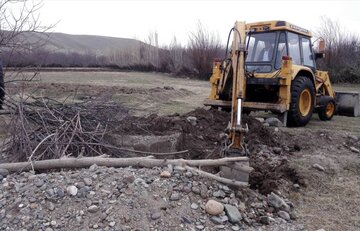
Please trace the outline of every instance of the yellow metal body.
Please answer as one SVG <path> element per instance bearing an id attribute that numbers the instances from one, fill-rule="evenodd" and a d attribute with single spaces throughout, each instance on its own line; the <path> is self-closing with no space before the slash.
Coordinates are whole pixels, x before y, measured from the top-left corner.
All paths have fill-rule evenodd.
<path id="1" fill-rule="evenodd" d="M 279 88 L 278 93 L 278 101 L 274 103 L 258 102 L 248 102 L 245 97 L 246 89 L 246 78 L 241 76 L 241 81 L 233 81 L 233 89 L 237 89 L 232 92 L 234 98 L 239 96 L 245 100 L 242 105 L 244 109 L 255 110 L 268 110 L 280 113 L 286 112 L 289 110 L 291 98 L 291 83 L 299 75 L 308 77 L 313 82 L 317 97 L 321 95 L 335 97 L 335 93 L 332 87 L 328 73 L 324 71 L 314 71 L 310 68 L 305 66 L 293 64 L 290 56 L 288 60 L 282 60 L 282 64 L 280 69 L 271 73 L 254 73 L 252 77 L 254 78 L 273 79 L 277 79 Z M 234 100 L 220 100 L 219 94 L 220 94 L 226 91 L 225 84 L 229 75 L 229 67 L 225 70 L 220 70 L 220 63 L 215 61 L 214 66 L 213 73 L 210 79 L 212 85 L 210 95 L 204 104 L 207 105 L 222 107 L 232 107 L 234 110 Z M 271 21 L 267 22 L 261 22 L 245 24 L 245 32 L 252 31 L 260 32 L 264 30 L 264 28 L 268 31 L 284 30 L 294 32 L 308 37 L 312 36 L 311 32 L 305 29 L 296 26 L 290 23 L 282 21 Z M 301 103 L 302 110 L 305 115 L 309 108 L 305 99 L 311 97 L 304 92 L 304 97 Z M 244 69 L 242 65 L 237 65 L 237 59 L 232 58 L 232 68 L 237 67 L 239 68 L 235 71 L 242 74 L 240 75 L 243 76 Z M 231 51 L 228 57 L 236 57 L 235 46 L 234 44 L 238 43 L 237 36 L 235 36 L 233 42 Z M 236 75 L 234 70 L 232 75 Z M 238 26 L 236 21 L 235 28 Z M 316 108 L 316 99 L 314 102 Z"/>

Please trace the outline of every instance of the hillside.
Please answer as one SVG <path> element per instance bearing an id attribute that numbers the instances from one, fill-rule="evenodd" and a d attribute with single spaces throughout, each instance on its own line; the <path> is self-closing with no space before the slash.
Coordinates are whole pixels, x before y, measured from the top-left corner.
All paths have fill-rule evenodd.
<path id="1" fill-rule="evenodd" d="M 141 45 L 148 45 L 140 41 L 133 39 L 101 36 L 91 35 L 74 35 L 62 33 L 42 33 L 44 34 L 30 32 L 23 34 L 23 40 L 27 43 L 31 44 L 39 42 L 45 45 L 41 48 L 53 52 L 57 52 L 68 53 L 73 52 L 81 54 L 85 54 L 92 53 L 99 55 L 106 55 L 119 50 L 128 50 L 139 49 Z"/>

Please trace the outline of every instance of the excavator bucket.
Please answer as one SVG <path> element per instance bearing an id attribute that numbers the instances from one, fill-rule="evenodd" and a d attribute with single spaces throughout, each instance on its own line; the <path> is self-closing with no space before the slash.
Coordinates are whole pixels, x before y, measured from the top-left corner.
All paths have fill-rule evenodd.
<path id="1" fill-rule="evenodd" d="M 336 92 L 336 94 L 337 114 L 342 115 L 354 117 L 359 117 L 360 115 L 360 93 L 358 92 Z"/>

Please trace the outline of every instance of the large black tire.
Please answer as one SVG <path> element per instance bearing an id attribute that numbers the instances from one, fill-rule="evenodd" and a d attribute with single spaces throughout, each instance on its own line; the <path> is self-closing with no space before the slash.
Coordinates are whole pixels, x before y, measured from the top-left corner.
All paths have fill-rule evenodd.
<path id="1" fill-rule="evenodd" d="M 312 116 L 314 108 L 315 93 L 315 89 L 313 83 L 309 78 L 302 76 L 298 76 L 292 81 L 291 90 L 291 97 L 290 108 L 288 112 L 287 125 L 291 127 L 296 127 L 305 126 L 310 120 Z"/>
<path id="2" fill-rule="evenodd" d="M 331 120 L 335 113 L 336 105 L 334 98 L 329 96 L 323 96 L 318 100 L 319 108 L 317 109 L 320 120 L 326 121 Z"/>
<path id="3" fill-rule="evenodd" d="M 2 66 L 1 61 L 0 64 L 0 110 L 2 109 L 3 103 L 5 96 L 5 92 L 4 77 Z"/>

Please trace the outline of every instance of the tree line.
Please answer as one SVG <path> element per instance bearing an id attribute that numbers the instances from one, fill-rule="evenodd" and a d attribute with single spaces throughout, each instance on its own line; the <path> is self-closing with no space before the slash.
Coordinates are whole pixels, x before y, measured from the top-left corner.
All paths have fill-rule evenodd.
<path id="1" fill-rule="evenodd" d="M 24 32 L 44 33 L 54 26 L 43 27 L 40 23 L 38 12 L 42 5 L 30 1 L 16 0 L 0 0 L 0 21 L 1 25 L 0 32 L 0 57 L 5 65 L 11 67 L 103 67 L 123 70 L 152 71 L 165 72 L 207 80 L 211 75 L 213 59 L 218 58 L 224 58 L 224 48 L 217 34 L 209 30 L 199 22 L 195 31 L 189 33 L 187 46 L 183 45 L 174 37 L 168 46 L 159 47 L 157 31 L 150 34 L 143 42 L 138 42 L 139 46 L 130 50 L 118 50 L 108 54 L 103 54 L 68 52 L 67 53 L 50 51 L 43 48 L 46 41 L 30 41 Z M 329 71 L 333 82 L 345 82 L 360 83 L 360 37 L 346 31 L 336 22 L 328 18 L 323 18 L 320 26 L 315 35 L 324 39 L 327 45 L 324 59 L 317 60 L 318 69 Z M 16 14 L 9 10 L 10 4 L 25 4 L 21 11 Z"/>

